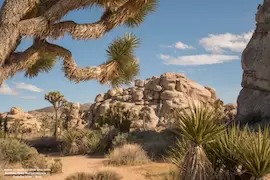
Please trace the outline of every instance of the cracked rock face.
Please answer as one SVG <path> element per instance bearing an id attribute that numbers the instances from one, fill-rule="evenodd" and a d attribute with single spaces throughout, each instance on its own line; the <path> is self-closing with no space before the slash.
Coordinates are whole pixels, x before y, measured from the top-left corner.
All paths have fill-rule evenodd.
<path id="1" fill-rule="evenodd" d="M 242 55 L 242 66 L 243 70 L 242 87 L 243 87 L 239 95 L 237 103 L 238 103 L 238 109 L 237 120 L 243 123 L 247 123 L 251 120 L 250 117 L 252 117 L 256 114 L 264 118 L 266 117 L 270 117 L 270 42 L 270 33 L 269 35 L 270 27 L 270 0 L 265 0 L 262 6 L 259 6 L 257 15 L 256 16 L 257 27 L 250 41 L 247 46 Z"/>
<path id="2" fill-rule="evenodd" d="M 119 88 L 119 89 L 110 90 L 106 93 L 97 95 L 95 102 L 89 109 L 89 123 L 92 124 L 96 122 L 100 116 L 105 113 L 108 108 L 112 105 L 120 102 L 125 105 L 129 109 L 133 109 L 137 113 L 147 108 L 146 114 L 148 112 L 150 113 L 145 117 L 149 117 L 147 121 L 147 125 L 148 129 L 153 129 L 157 126 L 161 124 L 166 126 L 166 116 L 170 113 L 172 109 L 176 108 L 182 108 L 187 107 L 189 102 L 193 100 L 197 100 L 203 102 L 214 103 L 217 99 L 216 93 L 214 89 L 207 87 L 205 87 L 187 78 L 186 78 L 184 74 L 172 73 L 166 73 L 158 77 L 154 77 L 144 80 L 135 80 L 135 87 L 130 88 L 126 89 Z M 134 124 L 141 124 L 140 120 L 136 120 L 140 122 L 134 122 Z"/>

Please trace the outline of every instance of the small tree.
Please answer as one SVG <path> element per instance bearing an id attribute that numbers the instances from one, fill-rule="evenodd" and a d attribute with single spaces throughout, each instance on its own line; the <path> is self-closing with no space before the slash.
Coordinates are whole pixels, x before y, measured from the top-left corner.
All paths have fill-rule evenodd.
<path id="1" fill-rule="evenodd" d="M 50 92 L 46 94 L 45 95 L 45 100 L 49 101 L 53 106 L 55 115 L 54 132 L 53 134 L 56 139 L 58 134 L 57 131 L 59 127 L 60 129 L 60 134 L 61 132 L 61 127 L 60 118 L 58 118 L 58 113 L 61 107 L 63 107 L 67 102 L 68 101 L 64 98 L 64 94 L 63 96 L 59 91 L 52 91 L 54 92 Z"/>
<path id="2" fill-rule="evenodd" d="M 54 118 L 48 115 L 44 115 L 46 116 L 42 116 L 40 119 L 41 123 L 41 130 L 44 137 L 46 136 L 46 134 L 47 130 L 51 130 L 52 124 L 51 120 Z"/>

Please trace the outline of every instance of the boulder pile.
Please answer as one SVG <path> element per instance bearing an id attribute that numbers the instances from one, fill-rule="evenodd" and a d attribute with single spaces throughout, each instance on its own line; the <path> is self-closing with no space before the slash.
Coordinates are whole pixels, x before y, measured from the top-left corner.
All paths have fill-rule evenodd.
<path id="1" fill-rule="evenodd" d="M 109 90 L 107 93 L 97 95 L 95 102 L 90 107 L 88 116 L 90 125 L 95 123 L 101 115 L 105 113 L 107 109 L 111 107 L 111 105 L 119 103 L 125 105 L 126 109 L 138 114 L 143 111 L 147 113 L 148 119 L 146 125 L 148 129 L 153 129 L 160 125 L 164 125 L 168 124 L 166 117 L 174 108 L 183 108 L 187 107 L 190 102 L 194 100 L 202 102 L 208 102 L 212 104 L 218 100 L 215 90 L 209 87 L 203 86 L 187 78 L 184 74 L 176 73 L 166 73 L 158 77 L 155 76 L 151 78 L 144 80 L 135 80 L 135 86 L 126 89 L 118 88 Z M 141 124 L 140 121 L 136 120 L 138 122 L 132 122 L 132 124 Z M 228 106 L 228 110 L 232 111 L 232 106 Z"/>

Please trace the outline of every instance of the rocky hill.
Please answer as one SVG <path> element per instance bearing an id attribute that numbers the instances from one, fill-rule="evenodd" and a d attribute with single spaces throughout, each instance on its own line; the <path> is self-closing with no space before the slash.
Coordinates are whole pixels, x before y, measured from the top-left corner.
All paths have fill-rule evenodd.
<path id="1" fill-rule="evenodd" d="M 47 107 L 40 109 L 34 110 L 27 112 L 25 112 L 22 108 L 18 107 L 12 107 L 9 112 L 1 113 L 0 114 L 0 118 L 4 119 L 8 118 L 8 127 L 12 127 L 13 124 L 18 123 L 22 124 L 23 125 L 21 126 L 30 131 L 39 131 L 41 127 L 42 123 L 41 123 L 43 118 L 51 118 L 54 116 L 54 112 L 53 107 Z M 90 104 L 71 103 L 71 106 L 68 107 L 68 116 L 70 116 L 65 118 L 68 118 L 70 122 L 70 126 L 79 127 L 83 127 L 83 125 L 81 125 L 82 121 L 82 113 L 79 112 L 82 111 L 89 110 Z"/>
<path id="2" fill-rule="evenodd" d="M 95 123 L 102 114 L 106 112 L 112 105 L 120 102 L 124 105 L 126 109 L 131 110 L 136 114 L 139 114 L 143 109 L 148 115 L 148 120 L 146 123 L 147 129 L 153 129 L 159 125 L 166 125 L 166 115 L 170 113 L 172 109 L 176 107 L 181 108 L 187 107 L 189 102 L 193 100 L 197 100 L 203 102 L 208 102 L 213 104 L 219 100 L 216 95 L 215 90 L 209 87 L 205 87 L 187 78 L 184 74 L 174 73 L 166 73 L 158 77 L 154 77 L 144 80 L 135 80 L 135 87 L 133 87 L 126 89 L 119 88 L 110 90 L 106 93 L 97 95 L 96 99 L 94 104 L 92 104 L 89 110 L 89 120 L 90 124 Z M 236 113 L 236 106 L 231 104 L 224 106 L 224 110 L 227 110 L 233 113 Z M 142 120 L 137 121 L 133 122 L 133 126 L 139 126 L 143 123 Z"/>

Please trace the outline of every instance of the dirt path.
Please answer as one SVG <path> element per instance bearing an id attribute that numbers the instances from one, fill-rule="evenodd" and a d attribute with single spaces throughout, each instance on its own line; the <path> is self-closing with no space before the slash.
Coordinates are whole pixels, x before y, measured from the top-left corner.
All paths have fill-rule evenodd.
<path id="1" fill-rule="evenodd" d="M 108 169 L 116 172 L 120 174 L 123 178 L 123 180 L 146 180 L 145 175 L 148 174 L 156 174 L 164 172 L 164 173 L 169 171 L 171 166 L 165 163 L 152 163 L 145 165 L 141 166 L 137 166 L 129 167 L 131 166 L 119 167 L 115 167 L 107 166 L 105 165 L 106 159 L 102 158 L 90 158 L 86 156 L 69 156 L 67 157 L 62 157 L 60 158 L 63 164 L 63 173 L 50 176 L 42 178 L 42 180 L 63 180 L 68 176 L 73 173 L 80 172 L 93 173 L 100 170 Z"/>

